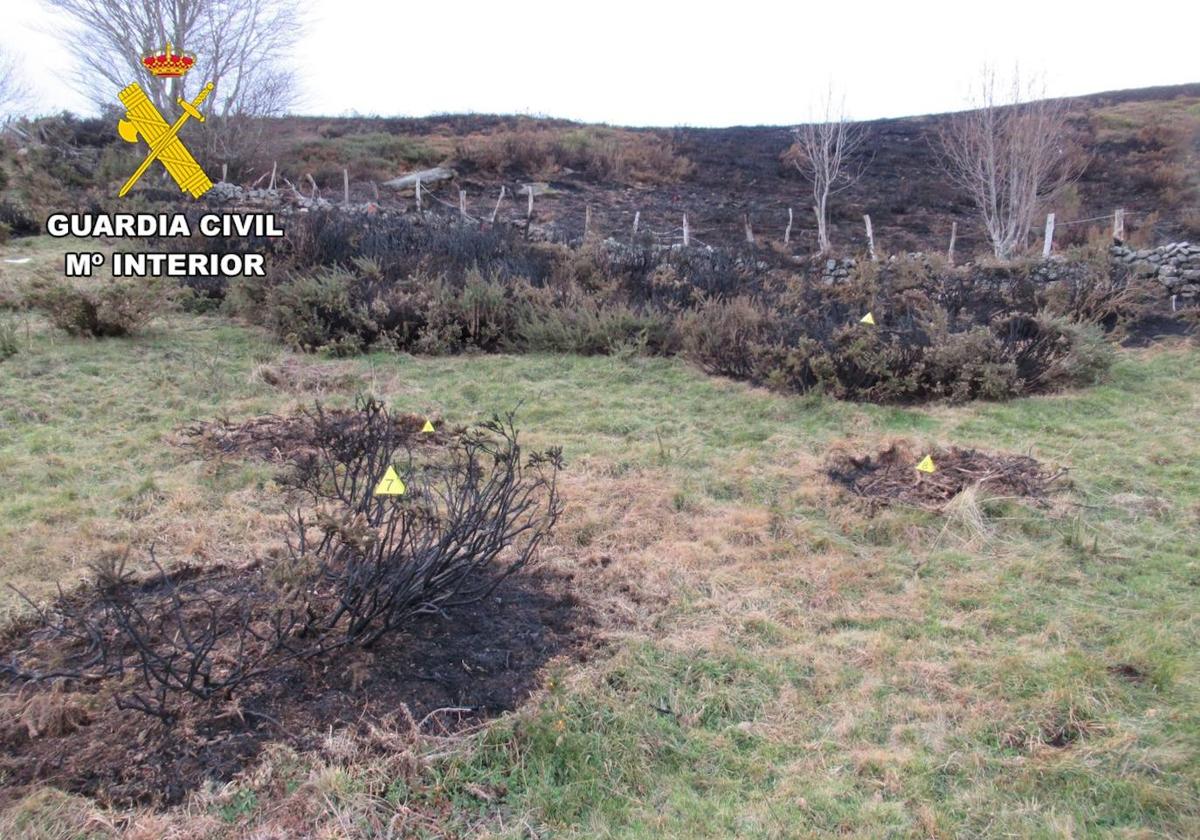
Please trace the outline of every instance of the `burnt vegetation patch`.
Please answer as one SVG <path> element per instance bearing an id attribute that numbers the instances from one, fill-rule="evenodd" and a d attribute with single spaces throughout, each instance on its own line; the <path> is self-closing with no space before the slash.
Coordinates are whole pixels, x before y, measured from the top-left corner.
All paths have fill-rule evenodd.
<path id="1" fill-rule="evenodd" d="M 558 451 L 524 452 L 510 418 L 497 418 L 423 453 L 404 445 L 395 420 L 379 402 L 365 400 L 354 416 L 313 413 L 315 450 L 297 473 L 296 487 L 310 500 L 295 512 L 284 548 L 256 563 L 235 569 L 186 567 L 137 578 L 120 559 L 93 566 L 94 581 L 44 606 L 0 637 L 0 679 L 7 681 L 0 773 L 9 792 L 43 780 L 111 802 L 174 803 L 206 779 L 227 779 L 254 757 L 266 740 L 282 740 L 305 749 L 333 726 L 366 725 L 402 714 L 414 720 L 431 714 L 448 730 L 518 705 L 535 685 L 539 670 L 551 657 L 587 654 L 593 621 L 569 588 L 569 578 L 528 566 L 562 511 L 556 478 L 563 464 Z M 396 466 L 407 487 L 402 496 L 376 496 L 373 489 L 390 466 Z"/>
<path id="2" fill-rule="evenodd" d="M 833 482 L 866 501 L 872 510 L 884 505 L 898 504 L 940 512 L 955 496 L 974 487 L 994 497 L 1007 497 L 1043 502 L 1066 474 L 1065 470 L 1050 471 L 1032 457 L 1012 454 L 992 453 L 956 447 L 941 448 L 919 454 L 902 444 L 893 444 L 877 453 L 858 457 L 850 454 L 834 456 L 826 472 Z M 933 459 L 936 471 L 929 473 L 918 470 L 917 466 L 927 453 Z"/>
<path id="3" fill-rule="evenodd" d="M 175 437 L 175 442 L 193 449 L 204 457 L 249 457 L 271 462 L 309 464 L 334 436 L 343 440 L 360 432 L 373 420 L 362 410 L 324 408 L 319 404 L 290 415 L 261 415 L 234 422 L 227 418 L 194 422 L 183 427 Z M 389 433 L 397 444 L 414 448 L 444 447 L 461 438 L 466 431 L 462 428 L 449 430 L 436 428 L 432 433 L 422 431 L 428 418 L 420 414 L 388 412 Z"/>

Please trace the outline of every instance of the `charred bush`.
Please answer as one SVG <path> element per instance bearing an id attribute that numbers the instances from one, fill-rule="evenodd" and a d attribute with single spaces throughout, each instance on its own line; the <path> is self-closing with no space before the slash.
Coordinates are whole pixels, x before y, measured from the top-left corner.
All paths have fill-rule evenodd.
<path id="1" fill-rule="evenodd" d="M 512 417 L 495 418 L 450 440 L 439 455 L 418 458 L 404 429 L 377 400 L 361 400 L 353 414 L 315 409 L 308 415 L 315 447 L 295 464 L 294 483 L 313 503 L 312 510 L 298 510 L 281 559 L 235 570 L 185 568 L 139 580 L 127 572 L 121 559 L 95 567 L 94 582 L 82 592 L 60 596 L 50 608 L 38 609 L 16 652 L 0 661 L 0 674 L 20 683 L 60 681 L 113 682 L 117 704 L 174 723 L 183 703 L 224 700 L 299 660 L 320 660 L 349 645 L 363 647 L 410 628 L 417 617 L 482 601 L 505 579 L 528 564 L 562 512 L 556 477 L 563 465 L 559 449 L 528 453 L 521 448 Z M 375 489 L 390 467 L 398 469 L 407 488 L 402 496 L 376 495 Z"/>
<path id="2" fill-rule="evenodd" d="M 476 602 L 488 596 L 503 579 L 527 564 L 562 512 L 556 477 L 563 465 L 559 449 L 523 455 L 511 417 L 495 417 L 465 436 L 440 459 L 416 466 L 408 449 L 401 475 L 406 486 L 403 496 L 376 496 L 375 488 L 400 452 L 395 427 L 383 405 L 369 400 L 361 404 L 362 425 L 351 434 L 319 413 L 314 417 L 320 442 L 315 463 L 301 482 L 319 504 L 313 517 L 295 516 L 293 539 L 289 541 L 289 567 L 316 584 L 301 594 L 311 633 L 361 645 L 371 645 L 384 635 L 407 626 L 416 615 Z"/>
<path id="3" fill-rule="evenodd" d="M 839 398 L 877 402 L 906 402 L 931 399 L 1001 399 L 1094 381 L 1108 366 L 1111 354 L 1095 328 L 1047 313 L 1032 283 L 961 273 L 931 273 L 910 269 L 883 273 L 871 268 L 844 285 L 797 284 L 778 297 L 712 300 L 677 319 L 684 353 L 711 372 L 759 382 L 793 392 L 819 390 Z M 859 323 L 865 312 L 872 312 L 876 325 Z"/>

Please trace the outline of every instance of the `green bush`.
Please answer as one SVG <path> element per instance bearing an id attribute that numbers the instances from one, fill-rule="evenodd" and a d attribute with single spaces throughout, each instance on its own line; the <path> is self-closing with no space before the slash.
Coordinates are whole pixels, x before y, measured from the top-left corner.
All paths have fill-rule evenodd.
<path id="1" fill-rule="evenodd" d="M 0 321 L 0 361 L 9 358 L 18 353 L 19 347 L 17 339 L 16 327 L 11 318 L 2 318 Z"/>
<path id="2" fill-rule="evenodd" d="M 175 291 L 160 279 L 147 280 L 113 281 L 99 287 L 83 289 L 62 280 L 32 294 L 30 303 L 44 311 L 55 326 L 73 335 L 87 337 L 117 337 L 129 335 L 142 329 L 157 315 L 174 304 Z"/>

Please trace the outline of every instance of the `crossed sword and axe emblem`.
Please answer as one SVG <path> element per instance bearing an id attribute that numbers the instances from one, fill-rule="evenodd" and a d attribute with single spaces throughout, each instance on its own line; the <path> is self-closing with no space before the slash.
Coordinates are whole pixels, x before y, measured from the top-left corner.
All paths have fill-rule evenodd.
<path id="1" fill-rule="evenodd" d="M 136 81 L 120 91 L 119 98 L 127 110 L 126 117 L 118 122 L 118 134 L 127 142 L 136 143 L 140 136 L 148 145 L 149 153 L 138 168 L 122 187 L 118 195 L 124 197 L 155 160 L 159 160 L 183 192 L 189 193 L 197 199 L 212 187 L 211 181 L 178 136 L 180 130 L 190 117 L 204 123 L 205 118 L 198 108 L 214 89 L 212 81 L 205 85 L 191 102 L 181 99 L 177 100 L 184 112 L 170 126 Z"/>

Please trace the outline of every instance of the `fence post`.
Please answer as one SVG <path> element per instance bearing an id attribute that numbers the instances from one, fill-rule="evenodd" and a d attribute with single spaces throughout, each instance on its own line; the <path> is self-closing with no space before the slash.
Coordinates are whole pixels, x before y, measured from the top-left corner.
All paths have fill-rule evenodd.
<path id="1" fill-rule="evenodd" d="M 787 210 L 788 214 L 788 222 L 784 234 L 784 242 L 785 246 L 790 245 L 790 236 L 793 224 L 793 210 L 789 206 Z"/>
<path id="2" fill-rule="evenodd" d="M 1043 259 L 1048 259 L 1051 253 L 1053 241 L 1055 222 L 1055 214 L 1051 213 L 1047 215 L 1045 231 L 1043 251 L 1042 255 Z"/>
<path id="3" fill-rule="evenodd" d="M 590 233 L 592 213 L 590 203 L 585 206 L 585 215 L 583 237 L 584 243 L 588 240 Z"/>
<path id="4" fill-rule="evenodd" d="M 379 201 L 379 195 L 378 184 L 374 180 L 370 181 L 374 201 L 377 202 Z"/>
<path id="5" fill-rule="evenodd" d="M 343 175 L 344 197 L 343 204 L 347 206 L 349 205 L 349 192 L 348 169 L 344 167 L 343 171 Z"/>
<path id="6" fill-rule="evenodd" d="M 690 244 L 690 234 L 689 230 L 688 217 L 684 212 L 682 220 L 682 228 L 683 246 L 687 248 Z"/>
<path id="7" fill-rule="evenodd" d="M 271 174 L 268 189 L 274 191 L 276 184 L 277 162 L 273 161 Z"/>
<path id="8" fill-rule="evenodd" d="M 420 178 L 416 178 L 415 193 L 416 207 L 419 213 L 423 210 L 422 192 L 422 186 Z"/>
<path id="9" fill-rule="evenodd" d="M 527 203 L 527 220 L 531 220 L 533 214 L 534 192 L 532 184 L 527 184 L 526 188 L 528 192 Z"/>
<path id="10" fill-rule="evenodd" d="M 221 181 L 222 183 L 226 182 L 227 176 L 227 163 L 222 163 Z"/>
<path id="11" fill-rule="evenodd" d="M 459 209 L 461 218 L 465 220 L 467 216 L 466 199 L 466 191 L 461 189 L 459 191 Z"/>
<path id="12" fill-rule="evenodd" d="M 505 186 L 502 184 L 496 204 L 490 218 L 490 223 L 494 224 L 496 221 L 499 209 L 502 201 L 505 195 Z"/>
<path id="13" fill-rule="evenodd" d="M 877 261 L 872 224 L 869 214 L 864 214 L 863 218 L 865 225 L 869 256 L 872 262 Z"/>
<path id="14" fill-rule="evenodd" d="M 1124 218 L 1125 212 L 1123 208 L 1117 208 L 1114 213 L 1113 234 L 1113 241 L 1118 244 L 1123 244 L 1125 236 L 1124 225 Z"/>
<path id="15" fill-rule="evenodd" d="M 948 261 L 951 266 L 954 264 L 954 256 L 957 228 L 957 221 L 952 222 L 952 227 L 947 255 Z"/>
<path id="16" fill-rule="evenodd" d="M 749 214 L 747 211 L 744 215 L 744 225 L 746 242 L 751 245 L 755 244 L 754 234 L 753 233 Z"/>
<path id="17" fill-rule="evenodd" d="M 636 237 L 639 231 L 640 215 L 640 211 L 635 211 L 633 223 L 633 236 Z"/>

